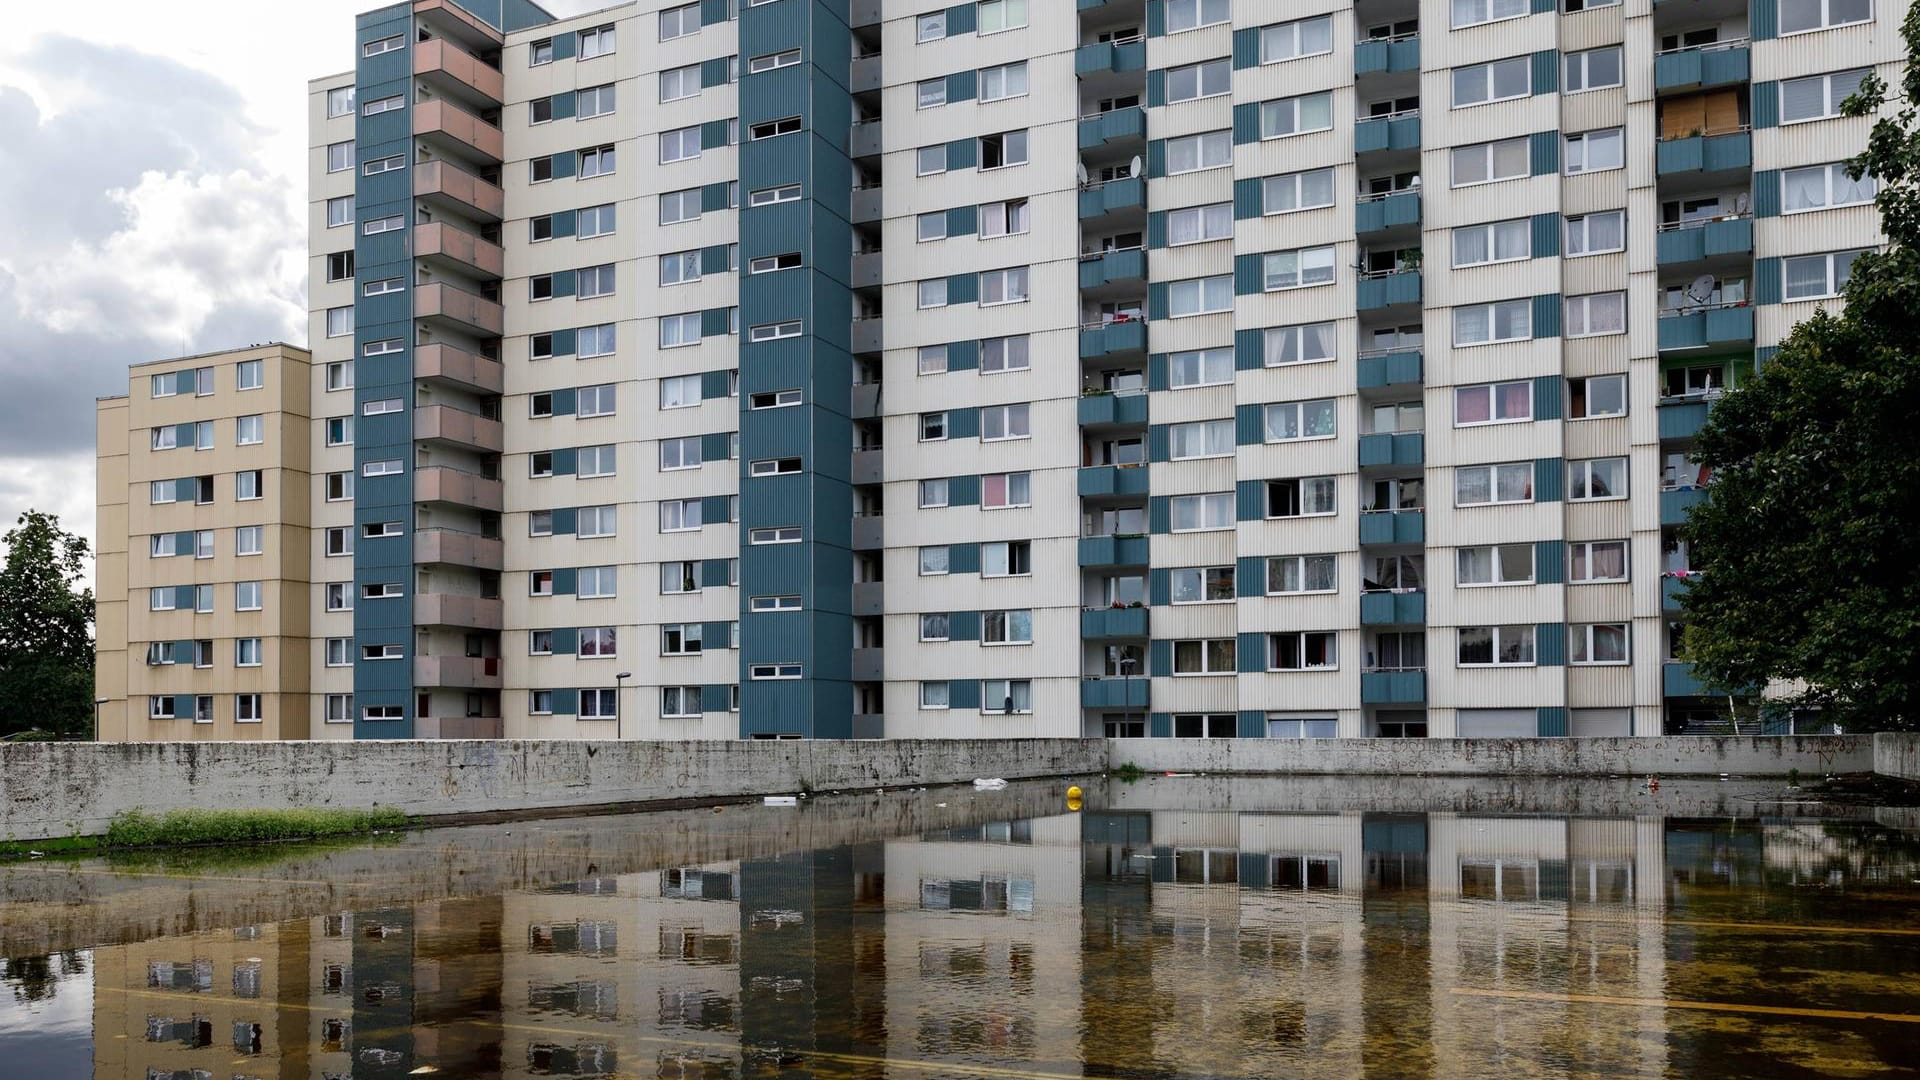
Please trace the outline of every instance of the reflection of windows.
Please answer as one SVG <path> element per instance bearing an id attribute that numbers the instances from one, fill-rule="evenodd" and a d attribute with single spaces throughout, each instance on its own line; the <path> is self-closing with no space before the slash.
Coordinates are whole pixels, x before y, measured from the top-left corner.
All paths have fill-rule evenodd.
<path id="1" fill-rule="evenodd" d="M 611 956 L 617 953 L 617 925 L 610 921 L 580 921 L 571 923 L 551 924 L 533 924 L 528 927 L 529 949 L 535 953 L 593 956 Z"/>
<path id="2" fill-rule="evenodd" d="M 583 1017 L 610 1019 L 618 1015 L 617 984 L 611 980 L 595 981 L 580 980 L 575 982 L 555 985 L 529 987 L 528 1004 L 532 1010 L 565 1013 Z"/>
<path id="3" fill-rule="evenodd" d="M 1501 901 L 1531 901 L 1539 899 L 1540 865 L 1536 860 L 1468 859 L 1460 863 L 1460 894 L 1462 898 Z"/>
<path id="4" fill-rule="evenodd" d="M 1032 913 L 1034 885 L 1031 879 L 1011 879 L 999 876 L 989 876 L 976 880 L 920 880 L 921 907 L 925 910 L 961 911 L 995 913 Z"/>
<path id="5" fill-rule="evenodd" d="M 1272 888 L 1286 890 L 1298 890 L 1310 892 L 1337 891 L 1340 887 L 1340 861 L 1338 855 L 1277 855 L 1271 857 L 1269 883 Z"/>
<path id="6" fill-rule="evenodd" d="M 1173 882 L 1183 884 L 1225 884 L 1238 882 L 1238 852 L 1203 849 L 1176 849 L 1173 854 Z"/>
<path id="7" fill-rule="evenodd" d="M 662 871 L 660 882 L 660 895 L 664 898 L 723 900 L 730 901 L 738 897 L 736 876 L 729 872 L 706 871 L 696 868 L 677 868 Z"/>

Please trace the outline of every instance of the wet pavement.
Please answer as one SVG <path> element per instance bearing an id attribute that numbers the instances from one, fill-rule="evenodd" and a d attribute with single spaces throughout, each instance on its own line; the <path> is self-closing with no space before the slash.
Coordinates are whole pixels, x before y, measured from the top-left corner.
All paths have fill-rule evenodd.
<path id="1" fill-rule="evenodd" d="M 574 1076 L 663 1078 L 1440 1077 L 1867 1077 L 1920 1075 L 1920 832 L 1912 811 L 1801 806 L 1723 785 L 1679 785 L 1623 798 L 1619 785 L 1465 788 L 1412 781 L 1391 799 L 1325 782 L 1213 782 L 1200 778 L 1091 786 L 1082 811 L 1067 810 L 1062 783 L 1017 783 L 1001 793 L 953 789 L 816 799 L 794 808 L 751 806 L 425 830 L 349 843 L 0 866 L 0 1077 L 180 1079 Z"/>

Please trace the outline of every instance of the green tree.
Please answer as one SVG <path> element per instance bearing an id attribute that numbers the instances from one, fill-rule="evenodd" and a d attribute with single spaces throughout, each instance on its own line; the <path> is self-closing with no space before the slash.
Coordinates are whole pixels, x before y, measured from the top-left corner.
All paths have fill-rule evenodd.
<path id="1" fill-rule="evenodd" d="M 1684 596 L 1684 654 L 1704 681 L 1718 687 L 1758 687 L 1778 679 L 1795 688 L 1790 703 L 1819 707 L 1850 730 L 1920 729 L 1920 339 L 1914 331 L 1920 307 L 1920 62 L 1920 7 L 1915 7 L 1901 26 L 1910 59 L 1897 89 L 1870 75 L 1844 109 L 1851 116 L 1877 116 L 1865 151 L 1848 163 L 1852 177 L 1874 176 L 1887 245 L 1854 261 L 1842 313 L 1820 313 L 1796 326 L 1758 376 L 1718 401 L 1700 435 L 1695 455 L 1712 473 L 1712 498 L 1694 509 L 1686 526 L 1697 571 Z"/>
<path id="2" fill-rule="evenodd" d="M 94 690 L 94 595 L 81 585 L 90 550 L 86 539 L 60 530 L 57 516 L 29 510 L 3 539 L 7 547 L 5 566 L 0 568 L 0 734 L 36 730 L 81 737 L 91 731 Z"/>

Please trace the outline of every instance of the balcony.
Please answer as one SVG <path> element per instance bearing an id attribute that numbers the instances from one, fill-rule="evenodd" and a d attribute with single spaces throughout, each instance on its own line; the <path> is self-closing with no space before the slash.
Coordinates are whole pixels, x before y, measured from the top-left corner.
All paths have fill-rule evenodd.
<path id="1" fill-rule="evenodd" d="M 1084 568 L 1093 567 L 1144 566 L 1148 564 L 1150 556 L 1150 543 L 1146 536 L 1094 536 L 1081 538 L 1079 542 L 1079 565 Z"/>
<path id="2" fill-rule="evenodd" d="M 498 571 L 503 566 L 503 543 L 500 539 L 452 529 L 433 528 L 415 531 L 413 538 L 413 562 L 424 565 L 446 565 Z"/>
<path id="3" fill-rule="evenodd" d="M 1358 75 L 1401 72 L 1417 72 L 1420 68 L 1420 47 L 1418 34 L 1410 34 L 1395 39 L 1362 41 L 1356 45 L 1354 55 L 1354 73 Z"/>
<path id="4" fill-rule="evenodd" d="M 1079 339 L 1080 358 L 1085 359 L 1130 354 L 1143 354 L 1146 349 L 1147 334 L 1145 320 L 1132 320 L 1086 325 L 1081 328 Z"/>
<path id="5" fill-rule="evenodd" d="M 1752 308 L 1743 303 L 1689 311 L 1662 313 L 1657 321 L 1658 347 L 1662 351 L 1707 347 L 1711 345 L 1751 344 L 1754 336 Z"/>
<path id="6" fill-rule="evenodd" d="M 1405 592 L 1371 592 L 1362 594 L 1360 615 L 1363 626 L 1422 625 L 1426 620 L 1426 597 L 1423 591 Z"/>
<path id="7" fill-rule="evenodd" d="M 504 100 L 504 80 L 502 72 L 442 38 L 434 38 L 415 44 L 413 51 L 413 74 L 444 96 L 460 99 L 481 108 L 498 108 Z"/>
<path id="8" fill-rule="evenodd" d="M 882 153 L 882 124 L 879 120 L 857 121 L 850 127 L 849 140 L 849 156 L 854 158 L 875 157 Z"/>
<path id="9" fill-rule="evenodd" d="M 494 222 L 502 221 L 504 214 L 504 193 L 501 188 L 448 162 L 435 160 L 416 164 L 413 170 L 413 194 L 433 208 Z"/>
<path id="10" fill-rule="evenodd" d="M 1143 465 L 1129 466 L 1096 466 L 1079 469 L 1078 478 L 1078 494 L 1084 498 L 1118 497 L 1127 496 L 1139 497 L 1147 495 L 1149 488 L 1149 470 Z"/>
<path id="11" fill-rule="evenodd" d="M 1146 188 L 1144 180 L 1138 177 L 1130 177 L 1085 187 L 1079 192 L 1079 216 L 1083 221 L 1122 211 L 1144 212 Z"/>
<path id="12" fill-rule="evenodd" d="M 502 689 L 502 674 L 501 659 L 497 657 L 420 656 L 414 659 L 413 684 L 421 688 L 483 689 Z"/>
<path id="13" fill-rule="evenodd" d="M 1752 160 L 1750 131 L 1738 131 L 1724 134 L 1700 135 L 1659 142 L 1656 147 L 1656 172 L 1660 177 L 1688 173 L 1706 174 L 1727 171 L 1745 172 L 1751 168 Z"/>
<path id="14" fill-rule="evenodd" d="M 1418 466 L 1424 463 L 1424 437 L 1421 432 L 1407 433 L 1383 433 L 1365 434 L 1359 437 L 1359 465 L 1363 467 L 1372 466 Z"/>
<path id="15" fill-rule="evenodd" d="M 1662 526 L 1681 526 L 1686 524 L 1688 512 L 1692 507 L 1706 501 L 1708 493 L 1706 488 L 1663 489 L 1660 494 L 1660 522 Z"/>
<path id="16" fill-rule="evenodd" d="M 1081 706 L 1088 708 L 1144 708 L 1148 705 L 1149 679 L 1138 676 L 1130 679 L 1114 677 L 1104 678 L 1093 678 L 1082 680 Z"/>
<path id="17" fill-rule="evenodd" d="M 1079 425 L 1083 427 L 1124 426 L 1145 425 L 1148 421 L 1148 395 L 1140 393 L 1103 393 L 1083 396 L 1078 402 L 1077 415 Z"/>
<path id="18" fill-rule="evenodd" d="M 1420 271 L 1403 269 L 1361 278 L 1358 284 L 1357 307 L 1361 310 L 1373 310 L 1403 304 L 1418 304 L 1422 297 L 1422 276 Z"/>
<path id="19" fill-rule="evenodd" d="M 1658 407 L 1658 429 L 1661 440 L 1686 440 L 1695 437 L 1704 425 L 1711 409 L 1711 401 L 1704 398 L 1663 400 Z"/>
<path id="20" fill-rule="evenodd" d="M 880 581 L 855 582 L 852 587 L 852 614 L 859 617 L 878 616 L 885 614 L 885 583 Z"/>
<path id="21" fill-rule="evenodd" d="M 857 485 L 871 485 L 884 483 L 884 451 L 877 449 L 866 449 L 853 451 L 849 483 Z"/>
<path id="22" fill-rule="evenodd" d="M 414 623 L 419 626 L 439 626 L 491 630 L 499 630 L 503 623 L 503 603 L 500 599 L 468 595 L 429 592 L 416 595 L 414 606 Z"/>
<path id="23" fill-rule="evenodd" d="M 503 369 L 498 361 L 442 344 L 416 345 L 414 352 L 416 378 L 446 382 L 467 389 L 498 395 L 503 390 Z"/>
<path id="24" fill-rule="evenodd" d="M 1662 575 L 1662 611 L 1669 613 L 1679 613 L 1682 607 L 1681 598 L 1688 588 L 1688 578 L 1683 576 Z"/>
<path id="25" fill-rule="evenodd" d="M 882 57 L 876 54 L 856 57 L 851 61 L 849 89 L 858 95 L 878 91 L 883 87 L 882 70 Z"/>
<path id="26" fill-rule="evenodd" d="M 858 682 L 878 682 L 884 680 L 884 648 L 861 648 L 857 647 L 852 649 L 851 670 L 851 680 Z"/>
<path id="27" fill-rule="evenodd" d="M 850 221 L 855 224 L 868 224 L 880 222 L 883 217 L 883 186 L 877 184 L 854 189 L 851 195 L 850 208 Z"/>
<path id="28" fill-rule="evenodd" d="M 1376 389 L 1422 383 L 1423 376 L 1423 354 L 1419 349 L 1367 353 L 1359 356 L 1357 364 L 1357 386 L 1362 389 Z"/>
<path id="29" fill-rule="evenodd" d="M 413 134 L 432 146 L 444 156 L 487 165 L 499 165 L 504 159 L 504 136 L 499 128 L 446 100 L 417 103 L 413 108 Z"/>
<path id="30" fill-rule="evenodd" d="M 1694 697 L 1709 696 L 1715 693 L 1694 675 L 1692 664 L 1684 661 L 1671 660 L 1664 662 L 1662 671 L 1663 693 L 1664 697 Z"/>
<path id="31" fill-rule="evenodd" d="M 1103 640 L 1147 637 L 1149 632 L 1149 610 L 1145 607 L 1088 609 L 1081 612 L 1081 637 L 1086 640 Z"/>
<path id="32" fill-rule="evenodd" d="M 1075 54 L 1075 75 L 1087 75 L 1103 73 L 1121 73 L 1146 70 L 1146 41 L 1136 38 L 1128 41 L 1092 43 L 1079 47 Z"/>
<path id="33" fill-rule="evenodd" d="M 500 480 L 442 466 L 431 466 L 415 470 L 414 501 L 418 503 L 444 503 L 497 512 L 503 509 L 503 485 Z"/>
<path id="34" fill-rule="evenodd" d="M 1418 150 L 1421 144 L 1421 125 L 1418 111 L 1414 110 L 1394 115 L 1361 119 L 1355 124 L 1354 147 L 1356 153 Z"/>
<path id="35" fill-rule="evenodd" d="M 442 221 L 414 227 L 414 253 L 416 257 L 445 265 L 470 276 L 497 280 L 504 276 L 504 251 L 500 246 Z"/>
<path id="36" fill-rule="evenodd" d="M 881 417 L 881 383 L 877 382 L 856 383 L 852 386 L 851 415 L 854 419 L 873 419 Z"/>
<path id="37" fill-rule="evenodd" d="M 1363 704 L 1389 705 L 1394 704 L 1416 704 L 1426 701 L 1425 670 L 1404 671 L 1370 671 L 1361 673 L 1361 700 Z"/>
<path id="38" fill-rule="evenodd" d="M 1421 194 L 1417 191 L 1400 191 L 1381 196 L 1364 196 L 1356 205 L 1356 233 L 1367 234 L 1405 225 L 1418 225 L 1421 219 Z"/>
<path id="39" fill-rule="evenodd" d="M 1655 77 L 1655 91 L 1694 90 L 1747 82 L 1750 77 L 1750 50 L 1748 42 L 1742 40 L 1661 53 L 1656 56 Z"/>
<path id="40" fill-rule="evenodd" d="M 1750 216 L 1709 221 L 1664 229 L 1657 234 L 1656 261 L 1662 267 L 1728 256 L 1750 257 L 1754 249 L 1753 224 Z"/>
<path id="41" fill-rule="evenodd" d="M 487 454 L 498 454 L 504 449 L 503 425 L 498 421 L 449 406 L 435 405 L 418 408 L 414 411 L 414 439 L 421 441 L 440 442 Z"/>
<path id="42" fill-rule="evenodd" d="M 502 305 L 480 296 L 442 283 L 434 283 L 415 287 L 414 314 L 416 318 L 434 320 L 450 324 L 460 332 L 476 336 L 499 337 L 503 332 L 504 318 Z"/>
<path id="43" fill-rule="evenodd" d="M 851 739 L 881 739 L 885 737 L 884 713 L 855 713 L 852 718 Z"/>
<path id="44" fill-rule="evenodd" d="M 1082 290 L 1097 289 L 1108 284 L 1123 283 L 1137 286 L 1146 277 L 1146 261 L 1144 249 L 1132 248 L 1081 257 L 1079 264 L 1079 285 Z"/>
<path id="45" fill-rule="evenodd" d="M 851 544 L 854 551 L 876 551 L 884 548 L 884 517 L 879 514 L 856 514 L 851 523 Z"/>
<path id="46" fill-rule="evenodd" d="M 884 254 L 878 251 L 868 251 L 855 254 L 851 261 L 851 283 L 854 288 L 861 289 L 878 288 L 884 281 Z"/>
<path id="47" fill-rule="evenodd" d="M 884 319 L 878 316 L 863 318 L 856 318 L 852 324 L 852 351 L 856 354 L 877 353 L 882 351 L 884 338 Z"/>
<path id="48" fill-rule="evenodd" d="M 1144 139 L 1146 131 L 1145 113 L 1142 108 L 1134 106 L 1083 117 L 1078 121 L 1078 144 L 1081 149 L 1091 149 L 1115 142 Z"/>
<path id="49" fill-rule="evenodd" d="M 1401 510 L 1397 511 L 1363 511 L 1360 517 L 1359 542 L 1364 545 L 1423 544 L 1425 540 L 1425 516 L 1422 510 Z"/>

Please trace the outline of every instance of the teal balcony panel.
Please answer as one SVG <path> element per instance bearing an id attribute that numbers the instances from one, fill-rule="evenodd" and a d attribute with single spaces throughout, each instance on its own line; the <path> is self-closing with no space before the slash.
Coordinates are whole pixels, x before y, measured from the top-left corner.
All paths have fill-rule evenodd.
<path id="1" fill-rule="evenodd" d="M 1362 389 L 1372 389 L 1400 385 L 1421 383 L 1423 376 L 1423 354 L 1416 349 L 1359 357 L 1357 367 L 1357 386 Z"/>
<path id="2" fill-rule="evenodd" d="M 1418 191 L 1395 192 L 1387 197 L 1360 202 L 1356 206 L 1356 232 L 1362 234 L 1380 231 L 1388 228 L 1419 223 L 1421 219 L 1421 195 Z"/>
<path id="3" fill-rule="evenodd" d="M 1411 625 L 1425 624 L 1426 619 L 1426 600 L 1424 592 L 1365 592 L 1361 597 L 1361 623 L 1367 626 Z"/>
<path id="4" fill-rule="evenodd" d="M 1419 303 L 1422 297 L 1422 274 L 1416 270 L 1403 270 L 1381 276 L 1362 279 L 1359 283 L 1357 307 L 1362 310 L 1377 309 L 1400 304 Z"/>
<path id="5" fill-rule="evenodd" d="M 1662 176 L 1691 172 L 1714 172 L 1751 169 L 1751 133 L 1743 131 L 1719 135 L 1699 136 L 1661 141 L 1656 148 L 1656 172 Z"/>
<path id="6" fill-rule="evenodd" d="M 1674 613 L 1681 611 L 1681 597 L 1689 587 L 1687 577 L 1665 576 L 1662 580 L 1662 607 L 1665 612 Z"/>
<path id="7" fill-rule="evenodd" d="M 1086 679 L 1082 684 L 1082 706 L 1088 708 L 1145 708 L 1148 701 L 1149 680 L 1143 674 L 1130 679 L 1118 678 Z"/>
<path id="8" fill-rule="evenodd" d="M 1657 235 L 1657 262 L 1662 266 L 1701 260 L 1712 256 L 1750 254 L 1753 250 L 1753 230 L 1751 217 L 1709 222 L 1691 227 L 1666 230 Z"/>
<path id="9" fill-rule="evenodd" d="M 1123 322 L 1115 322 L 1098 327 L 1083 329 L 1080 334 L 1080 354 L 1083 359 L 1132 352 L 1144 352 L 1146 345 L 1146 322 L 1137 320 Z"/>
<path id="10" fill-rule="evenodd" d="M 1362 435 L 1359 440 L 1359 465 L 1364 466 L 1416 466 L 1424 463 L 1424 434 L 1416 433 L 1379 433 Z"/>
<path id="11" fill-rule="evenodd" d="M 1144 139 L 1146 130 L 1145 114 L 1142 108 L 1136 106 L 1117 109 L 1080 119 L 1078 123 L 1078 144 L 1084 150 L 1124 139 Z"/>
<path id="12" fill-rule="evenodd" d="M 1075 53 L 1075 72 L 1080 75 L 1107 72 L 1115 73 L 1144 70 L 1146 66 L 1146 48 L 1143 39 L 1128 42 L 1114 43 L 1098 43 L 1081 46 Z"/>
<path id="13" fill-rule="evenodd" d="M 1123 179 L 1110 181 L 1097 187 L 1081 190 L 1079 198 L 1079 216 L 1083 219 L 1093 218 L 1127 208 L 1144 209 L 1146 188 L 1143 180 L 1136 176 Z"/>
<path id="14" fill-rule="evenodd" d="M 1425 542 L 1425 527 L 1424 512 L 1416 510 L 1396 511 L 1367 511 L 1362 513 L 1360 519 L 1360 543 L 1372 545 L 1389 544 L 1417 544 Z"/>
<path id="15" fill-rule="evenodd" d="M 1150 546 L 1148 538 L 1144 536 L 1097 536 L 1081 538 L 1079 542 L 1079 562 L 1082 567 L 1143 566 L 1148 563 Z"/>
<path id="16" fill-rule="evenodd" d="M 1754 336 L 1754 319 L 1752 307 L 1738 306 L 1708 310 L 1705 314 L 1705 339 L 1707 344 L 1751 343 Z"/>
<path id="17" fill-rule="evenodd" d="M 1078 494 L 1083 497 L 1144 496 L 1149 492 L 1149 469 L 1142 465 L 1125 467 L 1115 466 L 1094 466 L 1080 469 L 1078 475 Z"/>
<path id="18" fill-rule="evenodd" d="M 1379 40 L 1362 42 L 1355 46 L 1354 71 L 1356 75 L 1398 72 L 1418 71 L 1420 67 L 1420 49 L 1418 36 L 1393 41 Z"/>
<path id="19" fill-rule="evenodd" d="M 1139 393 L 1127 394 L 1107 394 L 1086 395 L 1080 399 L 1078 406 L 1078 422 L 1083 426 L 1118 425 L 1142 425 L 1148 423 L 1148 395 Z"/>
<path id="20" fill-rule="evenodd" d="M 1663 694 L 1667 697 L 1696 697 L 1709 695 L 1713 692 L 1694 675 L 1692 664 L 1681 661 L 1668 661 L 1663 666 Z"/>
<path id="21" fill-rule="evenodd" d="M 1081 616 L 1081 633 L 1084 640 L 1103 640 L 1123 638 L 1146 638 L 1149 633 L 1149 609 L 1145 607 L 1082 610 Z"/>
<path id="22" fill-rule="evenodd" d="M 1659 435 L 1662 440 L 1679 440 L 1693 438 L 1705 424 L 1710 408 L 1710 403 L 1704 400 L 1661 403 L 1658 408 L 1658 423 Z"/>
<path id="23" fill-rule="evenodd" d="M 1705 501 L 1708 494 L 1706 488 L 1692 488 L 1688 489 L 1664 490 L 1660 493 L 1660 518 L 1662 526 L 1679 526 L 1686 524 L 1687 514 L 1691 507 Z"/>
<path id="24" fill-rule="evenodd" d="M 1416 114 L 1393 117 L 1380 117 L 1364 119 L 1356 123 L 1354 148 L 1356 153 L 1392 150 L 1415 150 L 1421 146 L 1421 132 L 1420 117 Z"/>
<path id="25" fill-rule="evenodd" d="M 1082 259 L 1079 265 L 1079 284 L 1082 289 L 1095 288 L 1105 284 L 1123 281 L 1143 281 L 1146 275 L 1145 251 L 1137 249 L 1109 252 L 1097 257 Z"/>
<path id="26" fill-rule="evenodd" d="M 1656 57 L 1655 80 L 1658 91 L 1711 87 L 1746 82 L 1750 77 L 1750 49 L 1746 44 L 1736 46 L 1707 49 L 1692 49 L 1663 54 Z"/>
<path id="27" fill-rule="evenodd" d="M 1362 672 L 1361 699 L 1364 704 L 1416 704 L 1426 701 L 1425 671 L 1397 671 L 1393 672 Z"/>

